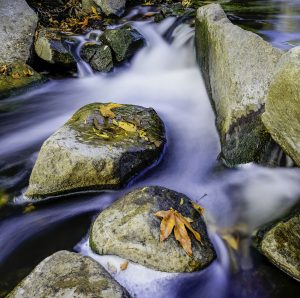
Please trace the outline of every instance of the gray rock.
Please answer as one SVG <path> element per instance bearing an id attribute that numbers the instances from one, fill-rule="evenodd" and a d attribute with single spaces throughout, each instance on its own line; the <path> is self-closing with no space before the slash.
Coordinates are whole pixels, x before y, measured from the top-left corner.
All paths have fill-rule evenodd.
<path id="1" fill-rule="evenodd" d="M 298 207 L 288 216 L 281 220 L 261 228 L 257 233 L 255 240 L 255 244 L 262 254 L 264 254 L 273 264 L 300 282 L 300 208 Z"/>
<path id="2" fill-rule="evenodd" d="M 135 52 L 145 45 L 145 41 L 142 35 L 135 29 L 129 26 L 124 27 L 115 29 L 108 29 L 102 34 L 100 38 L 103 43 L 109 46 L 112 50 L 114 54 L 117 61 L 121 62 L 128 59 L 132 57 Z"/>
<path id="3" fill-rule="evenodd" d="M 111 15 L 121 16 L 124 12 L 126 3 L 126 0 L 94 0 L 94 3 L 98 5 L 104 13 L 104 14 L 108 16 Z"/>
<path id="4" fill-rule="evenodd" d="M 198 9 L 196 21 L 196 39 L 197 59 L 203 74 L 206 85 L 216 113 L 216 122 L 220 137 L 222 148 L 222 157 L 229 166 L 254 161 L 259 162 L 265 153 L 267 146 L 272 141 L 261 120 L 261 115 L 264 109 L 264 105 L 269 85 L 277 64 L 283 53 L 279 50 L 274 48 L 257 35 L 232 24 L 229 20 L 219 4 L 209 4 Z"/>
<path id="5" fill-rule="evenodd" d="M 10 294 L 6 297 L 13 298 L 22 298 L 45 297 L 50 298 L 59 297 L 94 298 L 121 298 L 130 297 L 126 290 L 114 280 L 110 276 L 103 267 L 89 257 L 84 257 L 78 254 L 66 251 L 60 251 L 44 259 Z"/>
<path id="6" fill-rule="evenodd" d="M 35 31 L 38 22 L 38 18 L 32 9 L 28 5 L 25 0 L 0 0 L 0 54 L 0 64 L 9 63 L 19 60 L 25 62 L 29 59 Z"/>
<path id="7" fill-rule="evenodd" d="M 84 106 L 76 112 L 70 120 L 47 140 L 43 144 L 31 175 L 29 187 L 26 193 L 27 197 L 41 197 L 88 189 L 119 189 L 134 177 L 159 160 L 165 144 L 165 134 L 164 125 L 154 110 L 132 105 L 123 105 L 113 109 L 115 116 L 113 120 L 102 115 L 99 108 L 109 104 L 95 103 Z"/>
<path id="8" fill-rule="evenodd" d="M 90 234 L 90 244 L 92 249 L 99 254 L 107 255 L 116 255 L 156 270 L 167 272 L 190 272 L 203 269 L 213 261 L 216 255 L 213 247 L 208 237 L 205 224 L 201 215 L 191 206 L 190 199 L 184 195 L 162 187 L 151 186 L 134 190 L 118 200 L 109 207 L 100 213 L 93 225 Z M 170 209 L 171 208 L 177 210 L 183 215 L 192 219 L 192 227 L 201 234 L 203 244 L 201 244 L 190 234 L 192 243 L 193 257 L 188 256 L 176 240 L 173 234 L 166 240 L 160 243 L 160 224 L 161 220 L 154 215 L 157 211 Z"/>
<path id="9" fill-rule="evenodd" d="M 91 43 L 85 43 L 81 50 L 81 58 L 91 66 L 93 70 L 101 72 L 109 72 L 113 67 L 113 59 L 111 51 L 108 45 L 102 45 Z"/>
<path id="10" fill-rule="evenodd" d="M 67 66 L 72 66 L 76 65 L 74 59 L 67 49 L 64 46 L 62 42 L 62 38 L 61 34 L 57 31 L 49 28 L 40 27 L 37 33 L 34 45 L 36 54 L 43 60 L 48 62 L 52 64 L 61 64 Z"/>
<path id="11" fill-rule="evenodd" d="M 265 111 L 262 118 L 263 122 L 275 141 L 279 144 L 288 155 L 291 156 L 298 166 L 300 166 L 300 96 L 300 47 L 295 47 L 285 54 L 284 54 L 279 62 L 277 67 L 269 89 L 268 95 L 266 100 Z"/>
<path id="12" fill-rule="evenodd" d="M 43 77 L 32 69 L 32 68 L 21 61 L 16 61 L 13 63 L 0 65 L 0 99 L 15 95 L 41 83 L 44 81 Z"/>

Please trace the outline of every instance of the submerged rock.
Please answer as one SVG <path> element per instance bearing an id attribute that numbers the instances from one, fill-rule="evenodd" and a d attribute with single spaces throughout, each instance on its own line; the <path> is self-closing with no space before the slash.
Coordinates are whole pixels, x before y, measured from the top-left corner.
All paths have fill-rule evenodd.
<path id="1" fill-rule="evenodd" d="M 262 228 L 257 232 L 255 244 L 262 254 L 264 254 L 273 264 L 300 282 L 300 209 L 298 206 L 290 215 L 279 221 L 270 224 Z"/>
<path id="2" fill-rule="evenodd" d="M 298 166 L 300 166 L 300 96 L 300 47 L 296 47 L 284 54 L 279 62 L 270 86 L 268 95 L 266 100 L 265 111 L 262 118 L 265 125 L 275 141 L 279 144 L 288 155 L 291 156 Z"/>
<path id="3" fill-rule="evenodd" d="M 211 263 L 216 256 L 214 249 L 208 237 L 205 224 L 202 217 L 192 206 L 189 198 L 182 194 L 162 187 L 155 186 L 151 186 L 134 190 L 118 200 L 109 207 L 100 213 L 93 225 L 90 234 L 90 243 L 91 247 L 96 253 L 106 255 L 116 255 L 156 270 L 167 272 L 190 272 L 203 269 Z M 167 240 L 160 242 L 160 222 L 162 221 L 153 214 L 161 210 L 168 210 L 172 207 L 183 215 L 192 219 L 192 226 L 201 235 L 203 244 L 199 243 L 191 234 L 193 257 L 188 256 L 176 240 L 173 234 L 169 236 Z"/>
<path id="4" fill-rule="evenodd" d="M 125 10 L 126 0 L 94 0 L 94 3 L 98 5 L 104 13 L 104 14 L 108 16 L 111 15 L 121 16 L 124 12 Z"/>
<path id="5" fill-rule="evenodd" d="M 23 298 L 44 297 L 51 298 L 57 297 L 98 298 L 121 298 L 130 297 L 126 290 L 114 280 L 110 276 L 103 267 L 89 257 L 85 257 L 78 254 L 66 251 L 60 251 L 43 260 L 7 297 L 12 298 Z"/>
<path id="6" fill-rule="evenodd" d="M 8 64 L 0 64 L 0 99 L 14 95 L 19 92 L 23 91 L 36 85 L 43 81 L 43 77 L 32 69 L 31 67 L 20 61 L 15 61 L 14 63 Z"/>
<path id="7" fill-rule="evenodd" d="M 106 45 L 102 45 L 91 43 L 85 43 L 81 50 L 81 58 L 91 66 L 93 70 L 101 72 L 109 72 L 113 67 L 113 59 L 111 49 Z"/>
<path id="8" fill-rule="evenodd" d="M 34 45 L 36 54 L 43 60 L 49 63 L 54 64 L 61 64 L 67 66 L 73 66 L 76 64 L 73 57 L 65 47 L 62 42 L 62 35 L 55 30 L 50 29 L 41 27 L 38 31 L 36 37 Z"/>
<path id="9" fill-rule="evenodd" d="M 135 52 L 139 49 L 145 45 L 145 41 L 142 35 L 135 29 L 129 26 L 124 27 L 115 29 L 108 29 L 104 32 L 100 38 L 102 42 L 110 47 L 114 54 L 115 58 L 117 62 L 121 62 L 128 59 L 132 57 Z"/>
<path id="10" fill-rule="evenodd" d="M 43 144 L 32 172 L 26 196 L 31 197 L 41 197 L 89 189 L 119 189 L 134 177 L 159 160 L 166 142 L 164 126 L 161 120 L 153 109 L 132 105 L 126 105 L 95 103 L 84 106 L 78 110 L 69 121 L 48 139 Z"/>
<path id="11" fill-rule="evenodd" d="M 261 117 L 269 86 L 277 64 L 283 53 L 269 44 L 257 35 L 232 24 L 229 20 L 219 4 L 209 4 L 198 9 L 196 21 L 196 38 L 197 58 L 216 113 L 216 120 L 222 147 L 222 156 L 226 164 L 231 166 L 254 161 L 259 162 L 264 156 L 271 139 L 262 122 Z"/>
<path id="12" fill-rule="evenodd" d="M 0 64 L 8 64 L 16 61 L 17 60 L 25 62 L 30 58 L 31 48 L 33 43 L 34 33 L 37 25 L 38 19 L 37 15 L 34 12 L 28 5 L 25 0 L 0 0 L 0 21 Z"/>

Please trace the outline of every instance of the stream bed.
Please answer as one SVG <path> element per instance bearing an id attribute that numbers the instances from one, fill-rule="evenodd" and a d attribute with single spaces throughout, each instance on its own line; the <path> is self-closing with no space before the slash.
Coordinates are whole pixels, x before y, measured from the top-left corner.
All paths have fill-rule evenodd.
<path id="1" fill-rule="evenodd" d="M 258 226 L 278 217 L 294 204 L 300 194 L 300 171 L 296 168 L 266 168 L 253 164 L 244 165 L 234 169 L 225 169 L 217 158 L 220 151 L 220 146 L 213 113 L 200 71 L 195 61 L 194 29 L 185 23 L 174 26 L 175 18 L 169 18 L 158 24 L 137 21 L 134 25 L 147 39 L 147 46 L 138 52 L 130 63 L 109 74 L 93 74 L 82 71 L 82 78 L 51 80 L 37 89 L 18 96 L 0 101 L 0 187 L 10 198 L 9 203 L 0 202 L 0 298 L 4 296 L 44 258 L 61 249 L 73 250 L 92 257 L 105 266 L 111 261 L 117 265 L 122 261 L 115 257 L 96 257 L 87 245 L 87 237 L 90 226 L 96 215 L 122 195 L 139 186 L 159 185 L 184 193 L 204 207 L 209 232 L 218 256 L 212 265 L 199 273 L 177 274 L 167 274 L 150 270 L 138 265 L 130 264 L 127 270 L 114 277 L 135 297 L 215 297 L 299 297 L 300 285 L 272 265 L 251 246 L 250 236 Z M 167 131 L 167 147 L 160 164 L 138 177 L 123 190 L 116 192 L 85 192 L 63 196 L 45 202 L 29 202 L 23 195 L 28 185 L 28 180 L 40 147 L 44 140 L 68 120 L 77 109 L 89 103 L 110 101 L 154 108 L 165 123 Z M 233 251 L 222 238 L 223 230 L 234 231 L 236 227 L 242 225 L 246 231 L 240 239 L 238 249 Z M 279 43 L 283 49 L 290 47 L 282 33 L 282 39 L 271 40 L 274 44 Z M 238 20 L 238 12 L 232 12 L 232 18 Z M 261 35 L 266 34 L 272 39 L 272 35 L 260 30 Z M 299 40 L 299 31 L 295 38 Z M 170 34 L 165 39 L 168 29 Z"/>

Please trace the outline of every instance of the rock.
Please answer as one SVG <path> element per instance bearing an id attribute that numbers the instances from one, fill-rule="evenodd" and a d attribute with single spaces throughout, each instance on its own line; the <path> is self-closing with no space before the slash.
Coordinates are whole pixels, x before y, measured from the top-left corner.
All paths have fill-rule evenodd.
<path id="1" fill-rule="evenodd" d="M 112 119 L 102 116 L 100 109 L 108 108 L 111 104 L 94 103 L 85 106 L 78 110 L 69 121 L 48 139 L 44 142 L 31 175 L 29 187 L 25 196 L 30 197 L 42 197 L 88 189 L 119 189 L 134 177 L 149 167 L 157 163 L 163 151 L 165 143 L 165 132 L 163 123 L 153 109 L 130 105 L 122 105 L 112 110 L 116 117 Z"/>
<path id="2" fill-rule="evenodd" d="M 1 0 L 0 3 L 0 54 L 0 64 L 9 64 L 18 60 L 25 62 L 29 59 L 35 30 L 38 22 L 38 18 L 32 9 L 28 5 L 25 0 Z"/>
<path id="3" fill-rule="evenodd" d="M 106 255 L 116 255 L 156 270 L 167 272 L 190 272 L 203 269 L 209 265 L 214 259 L 216 255 L 213 247 L 209 240 L 207 233 L 205 224 L 201 215 L 194 209 L 190 203 L 190 199 L 184 195 L 162 187 L 154 186 L 150 186 L 134 190 L 118 200 L 109 207 L 100 213 L 93 225 L 90 234 L 90 243 L 91 247 L 96 253 Z M 189 257 L 175 239 L 173 233 L 165 242 L 160 242 L 160 222 L 162 221 L 153 214 L 160 210 L 167 210 L 172 207 L 183 215 L 193 219 L 192 227 L 201 234 L 203 244 L 201 244 L 190 234 L 192 244 L 193 256 Z"/>
<path id="4" fill-rule="evenodd" d="M 196 37 L 197 59 L 203 74 L 206 85 L 216 113 L 216 122 L 220 137 L 222 148 L 222 156 L 226 164 L 230 166 L 254 161 L 259 162 L 264 156 L 271 139 L 261 120 L 261 115 L 264 110 L 264 106 L 270 82 L 277 64 L 283 53 L 279 50 L 274 48 L 257 35 L 232 24 L 229 20 L 219 4 L 211 4 L 198 8 L 196 22 Z"/>
<path id="5" fill-rule="evenodd" d="M 109 72 L 113 67 L 113 59 L 112 54 L 110 48 L 106 45 L 102 45 L 91 43 L 85 43 L 81 50 L 81 58 L 91 66 L 93 70 L 101 72 Z"/>
<path id="6" fill-rule="evenodd" d="M 52 298 L 56 297 L 97 298 L 121 298 L 130 297 L 126 290 L 114 280 L 110 276 L 103 267 L 89 257 L 85 257 L 78 254 L 66 251 L 59 251 L 43 260 L 7 297 L 12 298 L 22 298 L 43 297 Z"/>
<path id="7" fill-rule="evenodd" d="M 255 245 L 259 250 L 263 254 L 275 265 L 282 270 L 300 282 L 300 208 L 298 207 L 288 216 L 281 220 L 261 228 L 256 234 Z"/>
<path id="8" fill-rule="evenodd" d="M 42 76 L 33 70 L 31 67 L 20 61 L 15 61 L 14 63 L 8 64 L 0 64 L 0 99 L 14 95 L 22 91 L 24 91 L 40 83 L 44 80 Z"/>
<path id="9" fill-rule="evenodd" d="M 300 95 L 300 47 L 295 47 L 285 54 L 284 54 L 279 62 L 269 88 L 269 92 L 266 100 L 265 111 L 262 118 L 263 122 L 273 138 L 294 161 L 300 166 Z"/>
<path id="10" fill-rule="evenodd" d="M 62 39 L 62 35 L 55 30 L 48 28 L 41 27 L 38 31 L 34 45 L 35 47 L 35 51 L 38 57 L 47 62 L 53 64 L 59 64 L 64 65 L 68 67 L 77 65 L 73 57 L 66 48 L 63 44 Z"/>
<path id="11" fill-rule="evenodd" d="M 94 0 L 94 3 L 99 6 L 104 13 L 104 14 L 108 16 L 111 15 L 121 16 L 124 12 L 125 10 L 126 0 Z"/>
<path id="12" fill-rule="evenodd" d="M 104 32 L 100 38 L 103 43 L 109 46 L 112 50 L 114 54 L 117 61 L 121 62 L 128 59 L 132 57 L 135 52 L 139 49 L 145 45 L 145 41 L 142 35 L 135 29 L 129 26 L 115 29 L 108 29 Z"/>

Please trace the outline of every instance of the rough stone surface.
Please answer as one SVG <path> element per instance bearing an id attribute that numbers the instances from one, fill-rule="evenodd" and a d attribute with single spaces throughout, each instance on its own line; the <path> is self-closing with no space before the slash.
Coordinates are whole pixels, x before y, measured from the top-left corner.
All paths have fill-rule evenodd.
<path id="1" fill-rule="evenodd" d="M 15 95 L 19 92 L 23 91 L 40 83 L 44 80 L 42 76 L 36 72 L 29 66 L 23 62 L 17 61 L 10 64 L 5 64 L 6 71 L 0 64 L 0 70 L 2 67 L 2 71 L 0 73 L 0 99 Z"/>
<path id="2" fill-rule="evenodd" d="M 87 298 L 121 298 L 130 297 L 126 290 L 120 286 L 117 282 L 112 279 L 102 266 L 90 258 L 82 256 L 78 254 L 66 251 L 60 251 L 43 260 L 7 297 L 12 298 L 22 298 L 45 297 L 49 298 L 60 297 Z"/>
<path id="3" fill-rule="evenodd" d="M 159 160 L 165 144 L 165 132 L 163 123 L 153 109 L 130 105 L 124 105 L 113 109 L 115 120 L 103 116 L 100 111 L 100 107 L 104 107 L 108 104 L 94 103 L 85 106 L 78 110 L 68 122 L 48 139 L 43 144 L 30 178 L 30 183 L 26 195 L 30 197 L 41 197 L 88 189 L 118 189 L 134 177 Z M 134 127 L 136 131 L 126 131 L 114 123 L 132 125 L 126 129 Z"/>
<path id="4" fill-rule="evenodd" d="M 82 47 L 81 52 L 81 58 L 91 66 L 93 70 L 101 72 L 109 72 L 113 67 L 113 60 L 112 53 L 108 45 L 100 45 L 91 43 L 87 43 Z"/>
<path id="5" fill-rule="evenodd" d="M 271 83 L 265 106 L 265 112 L 263 115 L 263 122 L 273 138 L 296 163 L 299 167 L 300 165 L 300 95 L 300 47 L 295 47 L 285 54 L 283 56 L 278 64 L 277 68 Z"/>
<path id="6" fill-rule="evenodd" d="M 168 189 L 160 187 L 151 186 L 134 190 L 121 198 L 108 208 L 100 213 L 93 225 L 90 234 L 90 244 L 92 249 L 99 254 L 107 255 L 116 255 L 156 270 L 167 272 L 190 272 L 202 269 L 210 264 L 215 259 L 215 251 L 208 237 L 205 224 L 201 215 L 191 206 L 190 199 L 184 195 Z M 173 233 L 164 242 L 160 242 L 160 224 L 161 220 L 154 215 L 157 211 L 170 209 L 171 207 L 178 211 L 183 215 L 193 220 L 192 227 L 200 233 L 204 244 L 200 244 L 190 233 L 192 244 L 193 256 L 190 258 L 176 240 Z"/>
<path id="7" fill-rule="evenodd" d="M 97 4 L 106 15 L 113 15 L 120 16 L 124 13 L 126 2 L 126 0 L 94 0 L 94 3 Z"/>
<path id="8" fill-rule="evenodd" d="M 61 64 L 67 66 L 72 66 L 76 64 L 73 57 L 69 52 L 64 46 L 59 32 L 46 28 L 41 27 L 38 31 L 34 45 L 36 54 L 43 60 L 48 62 L 52 64 Z"/>
<path id="9" fill-rule="evenodd" d="M 275 265 L 294 278 L 300 281 L 300 208 L 296 208 L 291 214 L 284 219 L 260 229 L 257 234 L 256 239 L 256 245 L 261 252 Z"/>
<path id="10" fill-rule="evenodd" d="M 112 50 L 114 54 L 117 61 L 121 62 L 132 57 L 134 53 L 144 45 L 145 41 L 142 35 L 135 29 L 129 26 L 123 26 L 125 27 L 114 29 L 107 29 L 100 38 L 103 43 L 109 46 Z"/>
<path id="11" fill-rule="evenodd" d="M 209 4 L 198 9 L 196 21 L 196 38 L 197 58 L 200 66 L 216 113 L 216 120 L 222 147 L 222 156 L 228 165 L 232 165 L 254 161 L 258 161 L 270 140 L 270 136 L 265 130 L 261 118 L 269 85 L 277 64 L 282 55 L 281 51 L 274 48 L 257 35 L 232 24 L 229 20 L 219 4 Z"/>
<path id="12" fill-rule="evenodd" d="M 0 64 L 15 62 L 17 59 L 25 62 L 29 59 L 35 30 L 38 22 L 38 18 L 32 9 L 28 5 L 25 0 L 0 0 L 0 5 Z"/>

